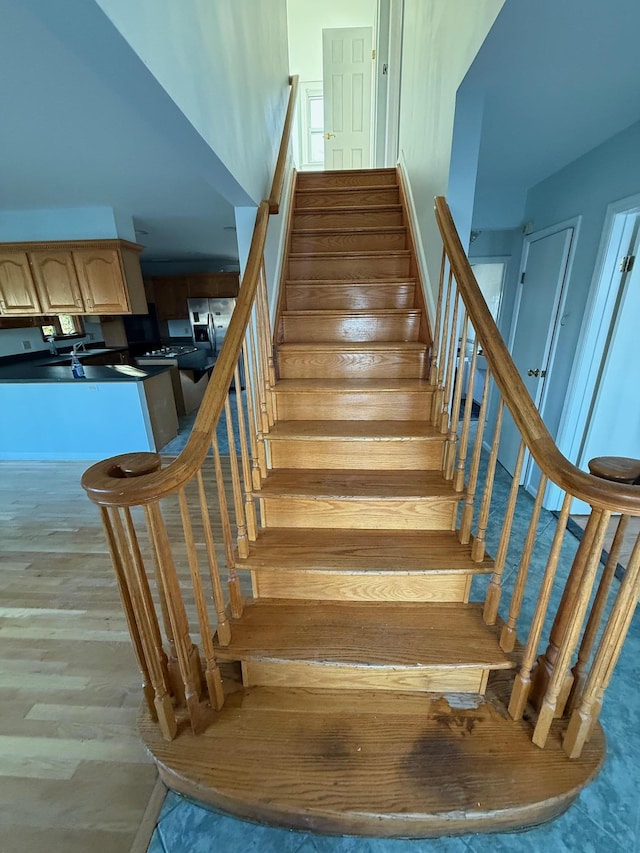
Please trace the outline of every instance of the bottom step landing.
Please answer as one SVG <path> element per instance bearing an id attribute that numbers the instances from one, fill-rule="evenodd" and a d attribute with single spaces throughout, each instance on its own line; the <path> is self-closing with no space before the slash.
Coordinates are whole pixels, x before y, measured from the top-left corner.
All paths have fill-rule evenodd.
<path id="1" fill-rule="evenodd" d="M 532 745 L 530 723 L 510 721 L 505 709 L 511 679 L 504 671 L 492 673 L 485 697 L 391 692 L 262 687 L 243 689 L 234 665 L 222 665 L 227 700 L 203 734 L 194 736 L 184 723 L 176 739 L 167 743 L 144 709 L 139 722 L 142 738 L 154 758 L 163 782 L 178 792 L 243 819 L 319 833 L 413 838 L 522 828 L 539 824 L 562 813 L 597 773 L 605 754 L 604 735 L 599 725 L 579 760 L 569 760 L 561 748 L 561 722 L 554 723 L 545 750 Z"/>

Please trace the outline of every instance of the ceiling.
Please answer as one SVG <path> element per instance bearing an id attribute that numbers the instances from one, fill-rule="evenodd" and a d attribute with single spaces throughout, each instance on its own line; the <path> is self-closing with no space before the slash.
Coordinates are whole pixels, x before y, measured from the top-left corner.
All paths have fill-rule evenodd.
<path id="1" fill-rule="evenodd" d="M 170 259 L 195 262 L 207 269 L 232 268 L 238 257 L 233 206 L 217 192 L 203 174 L 203 168 L 175 140 L 177 127 L 184 136 L 196 134 L 174 103 L 100 13 L 105 29 L 96 35 L 102 41 L 119 38 L 119 49 L 129 52 L 124 63 L 112 54 L 112 73 L 103 75 L 72 42 L 61 39 L 23 0 L 0 0 L 0 80 L 0 110 L 2 117 L 0 168 L 0 211 L 107 206 L 133 219 L 137 242 L 144 244 L 143 259 L 160 263 Z M 141 108 L 141 92 L 146 100 Z"/>
<path id="2" fill-rule="evenodd" d="M 461 86 L 485 99 L 476 188 L 474 227 L 510 227 L 520 223 L 528 189 L 640 119 L 640 54 L 636 43 L 640 29 L 640 2 L 634 0 L 535 0 L 507 0 Z"/>

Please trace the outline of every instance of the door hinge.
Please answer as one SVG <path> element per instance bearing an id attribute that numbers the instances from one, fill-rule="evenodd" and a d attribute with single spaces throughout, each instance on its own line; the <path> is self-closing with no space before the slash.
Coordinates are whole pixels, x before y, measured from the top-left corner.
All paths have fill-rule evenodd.
<path id="1" fill-rule="evenodd" d="M 634 264 L 635 260 L 635 256 L 631 255 L 630 256 L 626 256 L 621 259 L 620 267 L 619 269 L 621 273 L 627 273 L 632 271 Z"/>
<path id="2" fill-rule="evenodd" d="M 372 60 L 375 60 L 376 58 L 376 49 L 372 50 Z"/>
<path id="3" fill-rule="evenodd" d="M 521 276 L 520 283 L 524 285 L 526 273 L 524 271 Z"/>

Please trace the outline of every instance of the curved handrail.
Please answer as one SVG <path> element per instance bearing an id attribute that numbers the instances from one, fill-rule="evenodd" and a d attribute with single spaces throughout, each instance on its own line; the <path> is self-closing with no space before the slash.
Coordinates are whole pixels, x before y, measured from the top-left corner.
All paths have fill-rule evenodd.
<path id="1" fill-rule="evenodd" d="M 188 441 L 178 457 L 163 469 L 150 465 L 148 453 L 120 455 L 100 461 L 85 471 L 81 483 L 91 500 L 103 506 L 139 506 L 159 500 L 174 492 L 192 478 L 201 466 L 209 450 L 212 432 L 220 418 L 238 359 L 256 295 L 264 253 L 271 204 L 279 208 L 297 90 L 298 75 L 288 78 L 291 88 L 280 148 L 269 200 L 263 200 L 259 205 L 248 259 L 236 304 L 228 330 Z"/>
<path id="2" fill-rule="evenodd" d="M 550 480 L 577 498 L 595 507 L 640 516 L 640 487 L 615 484 L 596 477 L 577 468 L 560 452 L 542 420 L 525 386 L 481 293 L 458 235 L 450 210 L 444 197 L 436 197 L 435 212 L 443 243 L 461 296 L 471 319 L 494 379 L 526 445 L 540 469 Z"/>

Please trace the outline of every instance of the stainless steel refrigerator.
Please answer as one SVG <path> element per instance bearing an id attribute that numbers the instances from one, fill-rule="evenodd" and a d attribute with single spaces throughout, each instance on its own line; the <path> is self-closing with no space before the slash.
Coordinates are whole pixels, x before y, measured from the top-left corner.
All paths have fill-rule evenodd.
<path id="1" fill-rule="evenodd" d="M 192 298 L 187 300 L 193 340 L 196 347 L 210 352 L 216 355 L 220 352 L 231 318 L 237 299 L 231 298 Z"/>

